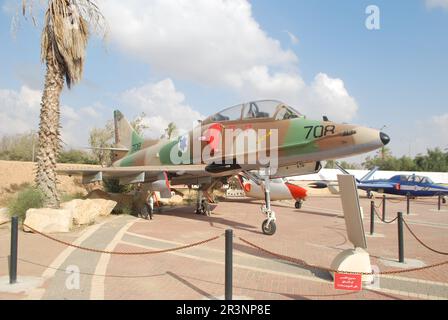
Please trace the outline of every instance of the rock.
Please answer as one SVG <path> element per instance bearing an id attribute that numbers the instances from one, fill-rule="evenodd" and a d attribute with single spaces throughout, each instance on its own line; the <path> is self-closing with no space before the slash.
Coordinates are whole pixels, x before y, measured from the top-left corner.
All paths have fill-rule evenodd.
<path id="1" fill-rule="evenodd" d="M 183 197 L 179 196 L 180 195 L 176 195 L 172 197 L 169 201 L 169 205 L 181 205 L 183 202 Z"/>
<path id="2" fill-rule="evenodd" d="M 9 216 L 8 209 L 6 208 L 0 208 L 0 224 L 10 221 L 11 219 L 10 214 Z"/>
<path id="3" fill-rule="evenodd" d="M 93 223 L 98 216 L 109 216 L 117 204 L 117 202 L 111 200 L 97 199 L 88 199 L 86 200 L 76 199 L 69 202 L 62 204 L 62 208 L 63 208 L 72 212 L 73 220 L 74 224 L 79 225 L 87 225 Z"/>
<path id="4" fill-rule="evenodd" d="M 46 208 L 42 209 L 29 209 L 26 213 L 26 218 L 24 224 L 29 226 L 37 231 L 44 233 L 65 233 L 69 232 L 72 227 L 73 223 L 73 215 L 70 210 L 62 209 L 49 209 Z M 24 226 L 24 232 L 30 232 L 32 231 Z"/>
<path id="5" fill-rule="evenodd" d="M 95 190 L 87 195 L 86 199 L 98 199 L 111 200 L 116 202 L 117 203 L 113 211 L 113 212 L 118 213 L 122 212 L 125 208 L 132 210 L 134 206 L 134 195 L 130 194 L 128 194 L 108 193 L 100 190 Z"/>
<path id="6" fill-rule="evenodd" d="M 95 203 L 98 208 L 99 212 L 99 216 L 109 216 L 112 212 L 117 204 L 117 202 L 112 200 L 96 199 L 94 200 L 89 200 Z"/>

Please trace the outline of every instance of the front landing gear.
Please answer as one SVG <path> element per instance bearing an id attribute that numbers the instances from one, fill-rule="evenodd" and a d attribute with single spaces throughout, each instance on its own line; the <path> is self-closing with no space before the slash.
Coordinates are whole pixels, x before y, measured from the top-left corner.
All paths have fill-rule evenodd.
<path id="1" fill-rule="evenodd" d="M 267 218 L 262 224 L 262 230 L 265 235 L 273 236 L 276 232 L 276 219 L 275 212 L 269 209 L 267 209 L 267 206 L 263 205 L 261 209 L 263 214 L 267 216 L 268 220 Z"/>
<path id="2" fill-rule="evenodd" d="M 267 235 L 271 236 L 275 234 L 276 230 L 276 223 L 273 221 L 269 222 L 269 220 L 265 220 L 262 225 L 262 229 L 264 234 Z"/>
<path id="3" fill-rule="evenodd" d="M 267 235 L 271 236 L 275 234 L 277 229 L 276 224 L 276 219 L 275 212 L 271 209 L 270 192 L 270 181 L 269 174 L 267 174 L 265 180 L 264 186 L 265 190 L 265 205 L 262 206 L 261 210 L 263 214 L 267 216 L 267 219 L 263 222 L 262 226 L 262 230 L 265 235 Z"/>
<path id="4" fill-rule="evenodd" d="M 301 200 L 297 201 L 296 200 L 295 207 L 297 209 L 301 209 L 303 204 L 303 201 Z"/>

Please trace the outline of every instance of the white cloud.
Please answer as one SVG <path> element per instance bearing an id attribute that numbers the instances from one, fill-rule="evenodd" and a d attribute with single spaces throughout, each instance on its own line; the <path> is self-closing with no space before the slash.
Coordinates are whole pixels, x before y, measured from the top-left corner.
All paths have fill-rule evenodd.
<path id="1" fill-rule="evenodd" d="M 314 83 L 307 85 L 298 72 L 298 57 L 290 50 L 283 49 L 279 41 L 268 36 L 253 17 L 250 3 L 246 0 L 194 0 L 156 0 L 152 1 L 136 0 L 125 1 L 117 0 L 101 1 L 103 11 L 110 26 L 110 39 L 124 52 L 147 63 L 156 71 L 166 77 L 184 79 L 208 86 L 220 86 L 236 92 L 242 99 L 251 100 L 266 98 L 283 100 L 287 103 L 295 105 L 305 113 L 310 111 L 310 115 L 322 116 L 324 112 L 335 120 L 351 120 L 356 114 L 357 108 L 355 100 L 348 93 L 342 80 L 331 78 L 323 73 L 316 76 Z M 299 39 L 289 32 L 292 42 Z"/>
<path id="2" fill-rule="evenodd" d="M 152 138 L 159 138 L 163 134 L 165 129 L 170 122 L 174 122 L 181 133 L 191 130 L 197 121 L 205 117 L 185 103 L 185 98 L 184 94 L 176 90 L 174 83 L 171 79 L 166 79 L 156 83 L 150 83 L 140 87 L 128 90 L 121 95 L 121 101 L 125 106 L 138 112 L 139 113 L 143 112 L 146 114 L 145 123 L 149 128 L 145 134 Z"/>
<path id="3" fill-rule="evenodd" d="M 123 106 L 125 115 L 130 118 L 143 112 L 146 114 L 144 121 L 149 127 L 145 135 L 152 138 L 160 138 L 171 121 L 175 123 L 180 134 L 189 131 L 197 121 L 205 117 L 186 104 L 184 94 L 176 90 L 174 83 L 170 78 L 154 83 L 149 83 L 141 87 L 133 88 L 119 94 L 118 99 Z M 42 92 L 23 86 L 19 91 L 0 89 L 0 136 L 28 132 L 32 130 L 37 131 L 38 127 L 40 107 Z M 90 106 L 82 107 L 74 107 L 63 104 L 61 106 L 61 138 L 65 147 L 78 148 L 86 147 L 90 130 L 94 127 L 103 127 L 109 118 L 110 120 L 113 112 L 99 103 L 95 103 Z"/>
<path id="4" fill-rule="evenodd" d="M 354 118 L 357 112 L 358 108 L 357 104 L 354 98 L 350 96 L 345 87 L 344 82 L 340 79 L 330 78 L 327 74 L 319 73 L 315 78 L 309 89 L 304 91 L 304 106 L 306 107 L 306 111 L 310 116 L 317 117 L 322 115 L 326 115 L 331 119 L 339 121 L 349 121 Z"/>
<path id="5" fill-rule="evenodd" d="M 41 92 L 37 90 L 33 90 L 26 86 L 22 86 L 19 91 L 4 89 L 0 89 L 0 134 L 12 134 L 28 132 L 32 130 L 36 130 L 38 122 L 38 118 L 40 107 Z"/>
<path id="6" fill-rule="evenodd" d="M 426 2 L 427 7 L 432 9 L 435 8 L 440 8 L 447 9 L 448 11 L 448 0 L 425 0 Z"/>
<path id="7" fill-rule="evenodd" d="M 273 76 L 270 75 L 266 67 L 259 67 L 252 70 L 244 75 L 245 87 L 241 88 L 245 95 L 245 99 L 249 99 L 255 97 L 256 99 L 275 98 L 288 103 L 293 106 L 300 112 L 311 118 L 320 119 L 324 114 L 334 121 L 350 121 L 355 117 L 358 109 L 355 99 L 351 97 L 345 87 L 344 82 L 340 79 L 334 79 L 323 73 L 319 73 L 314 79 L 311 85 L 307 85 L 297 74 L 278 73 Z"/>
<path id="8" fill-rule="evenodd" d="M 251 5 L 245 0 L 219 1 L 201 0 L 157 0 L 153 1 L 135 0 L 126 1 L 116 0 L 102 1 L 102 8 L 111 28 L 110 38 L 124 51 L 132 54 L 149 63 L 158 70 L 175 77 L 186 78 L 208 83 L 225 83 L 249 69 L 254 65 L 263 64 L 281 66 L 290 65 L 296 62 L 297 58 L 292 51 L 281 50 L 280 42 L 267 36 L 252 16 Z"/>
<path id="9" fill-rule="evenodd" d="M 40 109 L 40 105 L 42 94 L 40 90 L 31 89 L 25 85 L 18 90 L 0 89 L 0 136 L 5 135 L 11 135 L 24 133 L 32 131 L 38 131 Z M 63 104 L 61 107 L 61 138 L 66 146 L 76 148 L 85 147 L 87 144 L 88 133 L 93 126 L 104 126 L 106 120 L 95 117 L 85 116 L 88 114 L 92 115 L 96 112 L 94 107 L 88 107 L 77 109 Z"/>

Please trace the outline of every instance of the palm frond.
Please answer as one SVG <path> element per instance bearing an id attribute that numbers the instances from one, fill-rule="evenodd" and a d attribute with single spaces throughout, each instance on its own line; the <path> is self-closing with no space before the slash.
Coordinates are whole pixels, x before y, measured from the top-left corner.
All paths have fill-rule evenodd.
<path id="1" fill-rule="evenodd" d="M 63 71 L 69 88 L 81 80 L 83 71 L 86 49 L 89 37 L 89 30 L 101 37 L 105 39 L 107 31 L 107 26 L 103 15 L 94 0 L 48 0 L 48 6 L 45 14 L 42 34 L 41 47 L 41 57 L 44 62 L 57 64 L 58 68 Z M 34 0 L 22 0 L 22 14 L 31 16 L 34 22 L 34 17 L 32 13 Z"/>

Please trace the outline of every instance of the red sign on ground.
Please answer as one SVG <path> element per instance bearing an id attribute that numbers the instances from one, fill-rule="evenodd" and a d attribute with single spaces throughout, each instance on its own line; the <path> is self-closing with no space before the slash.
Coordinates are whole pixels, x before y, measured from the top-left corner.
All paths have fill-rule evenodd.
<path id="1" fill-rule="evenodd" d="M 336 273 L 335 275 L 334 282 L 334 286 L 336 290 L 357 291 L 361 291 L 362 289 L 362 275 L 346 274 L 342 274 Z"/>

